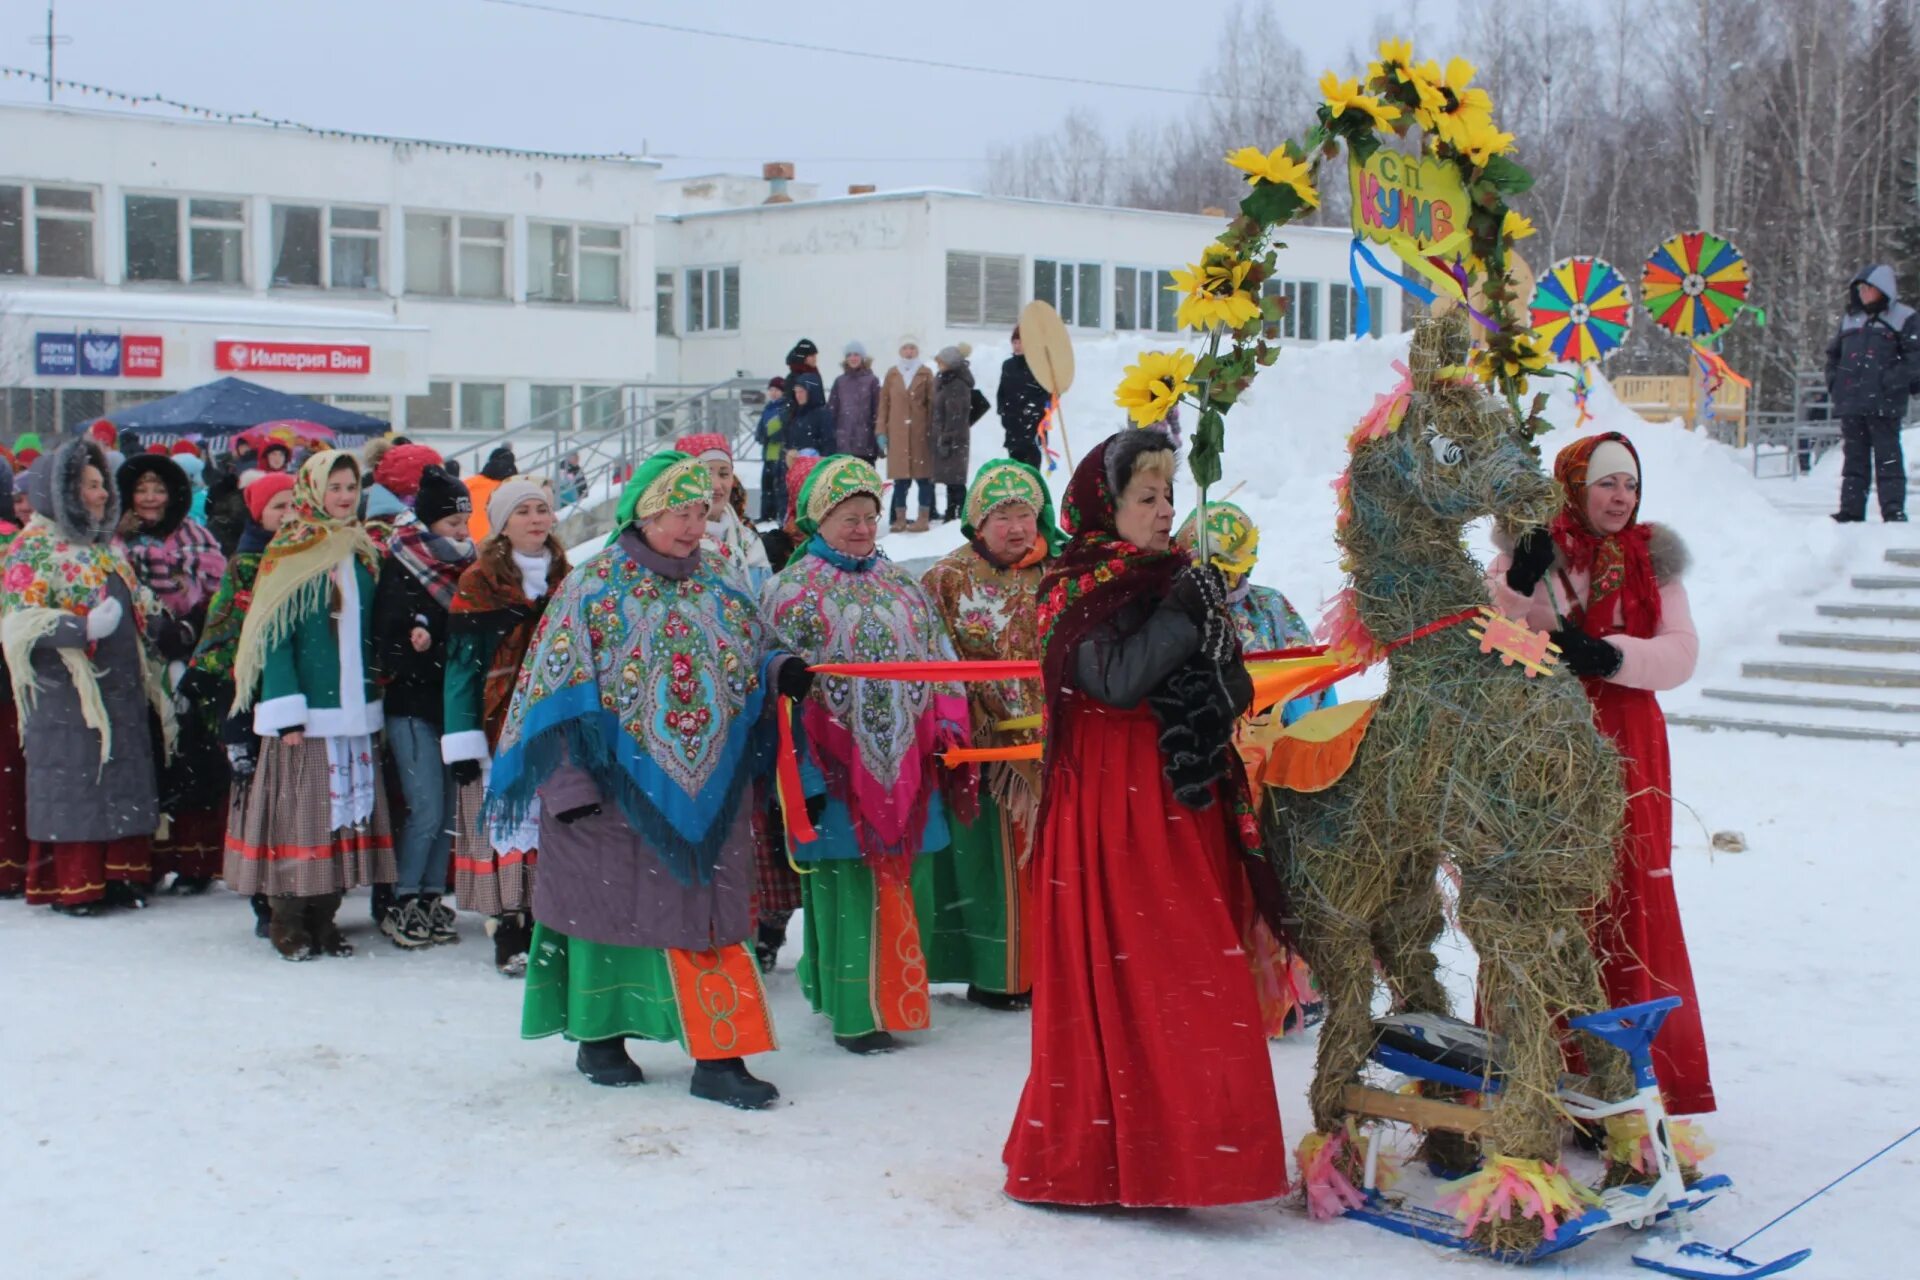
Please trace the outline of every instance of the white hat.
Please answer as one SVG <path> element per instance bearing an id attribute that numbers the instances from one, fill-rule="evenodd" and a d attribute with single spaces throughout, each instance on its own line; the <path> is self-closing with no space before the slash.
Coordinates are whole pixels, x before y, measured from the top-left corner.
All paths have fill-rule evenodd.
<path id="1" fill-rule="evenodd" d="M 1585 472 L 1584 483 L 1591 484 L 1608 476 L 1624 473 L 1633 477 L 1636 481 L 1640 478 L 1638 465 L 1631 450 L 1617 440 L 1606 440 L 1597 445 L 1590 454 Z"/>

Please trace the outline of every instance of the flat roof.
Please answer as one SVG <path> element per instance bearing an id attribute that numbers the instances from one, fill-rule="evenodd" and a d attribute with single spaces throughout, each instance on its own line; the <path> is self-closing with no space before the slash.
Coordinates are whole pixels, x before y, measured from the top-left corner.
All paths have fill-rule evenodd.
<path id="1" fill-rule="evenodd" d="M 658 220 L 671 221 L 751 215 L 767 212 L 804 209 L 825 205 L 941 198 L 1060 208 L 1089 212 L 1179 219 L 1218 225 L 1224 218 L 1216 215 L 1116 205 L 1099 205 L 1057 200 L 991 194 L 954 188 L 930 186 L 857 194 L 843 194 L 775 203 L 656 214 Z M 1350 228 L 1296 224 L 1286 227 L 1287 234 L 1302 232 L 1334 233 L 1343 238 L 1351 238 Z"/>
<path id="2" fill-rule="evenodd" d="M 379 134 L 360 131 L 317 127 L 298 122 L 266 118 L 248 119 L 241 112 L 224 119 L 194 119 L 136 110 L 0 101 L 0 111 L 137 121 L 171 127 L 237 129 L 284 134 L 326 140 L 436 148 L 480 155 L 492 155 L 569 162 L 617 164 L 659 169 L 664 166 L 661 160 L 624 153 L 585 153 L 528 149 L 509 146 Z"/>

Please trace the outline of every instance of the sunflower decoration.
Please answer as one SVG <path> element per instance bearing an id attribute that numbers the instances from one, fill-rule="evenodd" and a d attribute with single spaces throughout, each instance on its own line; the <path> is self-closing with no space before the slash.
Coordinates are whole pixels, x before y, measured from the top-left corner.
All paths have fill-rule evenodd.
<path id="1" fill-rule="evenodd" d="M 1200 262 L 1171 273 L 1175 283 L 1169 290 L 1183 295 L 1176 317 L 1179 327 L 1206 330 L 1222 329 L 1237 330 L 1260 316 L 1260 307 L 1250 290 L 1258 287 L 1259 279 L 1253 277 L 1255 263 L 1238 255 L 1230 245 L 1217 241 L 1206 246 Z"/>
<path id="2" fill-rule="evenodd" d="M 1531 331 L 1500 334 L 1504 340 L 1474 349 L 1469 358 L 1469 367 L 1484 383 L 1513 387 L 1517 394 L 1524 395 L 1528 389 L 1528 375 L 1546 370 L 1552 358 L 1551 352 L 1539 335 Z"/>
<path id="3" fill-rule="evenodd" d="M 1136 426 L 1145 427 L 1161 422 L 1181 399 L 1198 389 L 1190 379 L 1196 365 L 1196 357 L 1188 352 L 1142 351 L 1137 364 L 1128 366 L 1114 402 L 1128 411 L 1129 417 Z"/>

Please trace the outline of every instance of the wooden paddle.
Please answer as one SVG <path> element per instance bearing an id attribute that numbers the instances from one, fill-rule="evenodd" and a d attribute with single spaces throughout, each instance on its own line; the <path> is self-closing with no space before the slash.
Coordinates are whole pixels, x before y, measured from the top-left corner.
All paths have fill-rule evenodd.
<path id="1" fill-rule="evenodd" d="M 1075 366 L 1074 354 L 1067 328 L 1053 305 L 1037 298 L 1023 309 L 1018 322 L 1024 353 L 1030 369 L 1039 383 L 1054 399 L 1054 421 L 1059 427 L 1069 473 L 1074 465 L 1064 417 L 1064 398 L 1073 381 Z"/>

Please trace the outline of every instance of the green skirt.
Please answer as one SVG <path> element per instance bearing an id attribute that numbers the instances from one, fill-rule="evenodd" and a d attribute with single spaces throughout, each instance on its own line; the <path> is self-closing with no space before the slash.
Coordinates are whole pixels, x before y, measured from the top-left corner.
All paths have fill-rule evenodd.
<path id="1" fill-rule="evenodd" d="M 1017 851 L 1007 848 L 1012 835 L 1004 829 L 1001 808 L 992 798 L 982 795 L 976 822 L 953 825 L 951 850 L 939 858 L 922 859 L 915 873 L 915 895 L 920 904 L 931 981 L 965 983 L 996 993 L 1022 994 L 1031 989 L 1030 941 L 1026 935 L 1023 872 L 1016 864 Z"/>
<path id="2" fill-rule="evenodd" d="M 801 878 L 804 932 L 803 950 L 796 969 L 801 988 L 811 1007 L 829 1018 L 836 1037 L 860 1036 L 876 1030 L 915 1031 L 929 1026 L 928 977 L 920 902 L 925 866 L 945 859 L 943 853 L 919 858 L 910 888 L 886 892 L 877 887 L 873 871 L 861 860 L 841 859 L 817 861 Z"/>
<path id="3" fill-rule="evenodd" d="M 534 925 L 523 1002 L 522 1038 L 535 1039 L 558 1033 L 573 1041 L 596 1041 L 622 1036 L 687 1045 L 667 956 L 659 949 L 594 943 L 571 938 L 543 924 Z"/>

